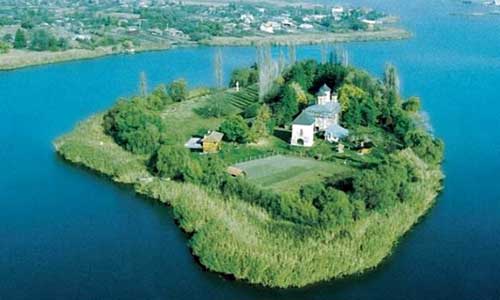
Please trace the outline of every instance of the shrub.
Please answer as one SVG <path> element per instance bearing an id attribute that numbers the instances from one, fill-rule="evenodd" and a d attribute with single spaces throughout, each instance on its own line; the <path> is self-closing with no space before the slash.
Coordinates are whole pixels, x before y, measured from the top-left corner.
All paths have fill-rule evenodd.
<path id="1" fill-rule="evenodd" d="M 133 153 L 150 155 L 156 151 L 161 143 L 164 139 L 162 132 L 164 132 L 164 127 L 161 119 L 157 113 L 148 109 L 145 101 L 141 98 L 135 98 L 131 100 L 121 99 L 104 117 L 104 126 L 106 133 L 112 136 L 117 143 Z"/>
<path id="2" fill-rule="evenodd" d="M 440 139 L 435 139 L 426 132 L 422 130 L 412 130 L 405 135 L 404 141 L 406 146 L 412 148 L 417 155 L 421 158 L 427 162 L 432 164 L 436 164 L 440 163 L 443 159 L 444 148 L 444 144 Z"/>
<path id="3" fill-rule="evenodd" d="M 344 226 L 352 222 L 353 220 L 354 207 L 350 201 L 348 195 L 341 191 L 334 189 L 330 188 L 326 193 L 325 202 L 321 211 L 320 217 L 320 221 L 322 225 L 329 226 Z"/>
<path id="4" fill-rule="evenodd" d="M 184 79 L 174 80 L 171 84 L 168 85 L 167 92 L 171 99 L 176 102 L 180 102 L 186 100 L 188 95 L 187 88 L 187 83 Z"/>
<path id="5" fill-rule="evenodd" d="M 191 158 L 188 150 L 181 146 L 163 145 L 158 150 L 152 159 L 155 170 L 161 177 L 168 177 L 176 180 L 193 182 L 197 182 L 201 178 L 203 173 L 200 165 L 198 161 Z"/>
<path id="6" fill-rule="evenodd" d="M 227 119 L 222 123 L 220 127 L 220 131 L 224 134 L 225 139 L 230 142 L 247 143 L 249 138 L 249 127 L 245 120 L 241 116 L 237 115 L 236 116 L 232 116 Z"/>
<path id="7" fill-rule="evenodd" d="M 248 106 L 247 106 L 243 112 L 243 117 L 247 119 L 254 118 L 256 117 L 261 106 L 261 104 L 259 103 L 254 103 Z"/>
<path id="8" fill-rule="evenodd" d="M 258 82 L 258 76 L 259 78 L 257 67 L 255 66 L 251 66 L 253 67 L 247 68 L 237 69 L 232 72 L 230 80 L 230 87 L 235 87 L 237 82 L 238 82 L 240 87 L 247 87 Z"/>

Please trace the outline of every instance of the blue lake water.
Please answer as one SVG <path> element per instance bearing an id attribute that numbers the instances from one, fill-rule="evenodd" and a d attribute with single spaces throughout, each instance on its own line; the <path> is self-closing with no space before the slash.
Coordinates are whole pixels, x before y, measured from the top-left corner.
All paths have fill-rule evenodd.
<path id="1" fill-rule="evenodd" d="M 273 290 L 227 280 L 203 270 L 193 259 L 186 244 L 186 237 L 174 224 L 169 208 L 135 195 L 130 189 L 115 185 L 107 179 L 64 162 L 55 155 L 51 142 L 58 136 L 72 129 L 75 123 L 110 106 L 117 97 L 129 95 L 136 91 L 140 72 L 145 70 L 151 86 L 183 76 L 194 86 L 214 84 L 212 68 L 213 49 L 202 47 L 106 58 L 30 68 L 0 74 L 0 299 L 357 299 L 500 299 L 500 188 L 498 177 L 500 168 L 500 15 L 471 18 L 449 16 L 451 11 L 476 9 L 456 1 L 356 1 L 356 3 L 379 7 L 402 16 L 404 25 L 416 34 L 410 41 L 347 44 L 352 64 L 381 75 L 385 62 L 392 62 L 399 68 L 404 95 L 420 95 L 437 135 L 446 141 L 445 189 L 435 207 L 400 243 L 391 257 L 375 270 L 364 275 L 315 285 L 303 289 Z M 226 73 L 234 67 L 252 64 L 256 52 L 251 48 L 228 48 L 223 50 Z M 299 57 L 320 57 L 318 47 L 299 48 Z"/>

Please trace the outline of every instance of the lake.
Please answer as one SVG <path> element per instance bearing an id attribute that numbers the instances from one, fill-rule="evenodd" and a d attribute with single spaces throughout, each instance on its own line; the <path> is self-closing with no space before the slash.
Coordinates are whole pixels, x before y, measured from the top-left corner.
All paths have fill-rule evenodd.
<path id="1" fill-rule="evenodd" d="M 130 188 L 116 185 L 107 179 L 62 161 L 55 153 L 51 143 L 58 136 L 71 130 L 75 123 L 110 106 L 119 97 L 137 92 L 140 71 L 146 72 L 150 86 L 180 77 L 186 78 L 192 86 L 213 85 L 212 60 L 215 49 L 202 47 L 106 58 L 30 68 L 0 74 L 0 192 L 0 299 L 347 299 L 500 299 L 500 237 L 500 187 L 497 177 L 500 171 L 500 15 L 469 18 L 448 15 L 451 11 L 475 9 L 458 1 L 383 1 L 354 1 L 381 8 L 403 17 L 403 25 L 415 33 L 415 37 L 407 41 L 347 44 L 351 63 L 380 75 L 386 62 L 393 62 L 399 68 L 404 96 L 419 95 L 436 134 L 446 142 L 445 188 L 436 205 L 422 221 L 402 239 L 392 255 L 377 269 L 362 275 L 314 285 L 301 289 L 275 290 L 227 280 L 204 270 L 194 260 L 186 244 L 187 238 L 175 225 L 169 208 L 135 195 Z M 248 65 L 254 61 L 255 49 L 242 47 L 223 49 L 226 76 L 233 67 Z M 321 56 L 317 46 L 299 47 L 298 53 L 301 58 Z"/>

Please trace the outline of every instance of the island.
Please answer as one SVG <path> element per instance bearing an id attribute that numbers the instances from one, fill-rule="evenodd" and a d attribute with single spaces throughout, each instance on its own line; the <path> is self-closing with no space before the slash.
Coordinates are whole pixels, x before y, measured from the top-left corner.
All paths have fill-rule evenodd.
<path id="1" fill-rule="evenodd" d="M 399 18 L 368 8 L 311 4 L 280 1 L 172 1 L 116 1 L 112 0 L 92 1 L 49 1 L 44 5 L 37 5 L 28 0 L 5 1 L 0 8 L 0 71 L 35 65 L 116 54 L 131 54 L 143 51 L 151 51 L 168 49 L 174 47 L 204 45 L 232 46 L 253 45 L 261 43 L 287 45 L 292 44 L 335 43 L 359 41 L 406 39 L 411 35 L 406 31 L 394 26 Z"/>
<path id="2" fill-rule="evenodd" d="M 274 288 L 302 287 L 314 283 L 361 273 L 376 267 L 391 253 L 400 239 L 432 206 L 442 187 L 443 142 L 430 134 L 426 120 L 422 117 L 420 100 L 416 96 L 405 99 L 400 95 L 398 74 L 394 66 L 388 65 L 381 80 L 347 64 L 340 54 L 331 53 L 325 61 L 308 60 L 279 62 L 273 59 L 269 47 L 258 49 L 257 63 L 250 67 L 234 70 L 229 87 L 188 89 L 186 81 L 181 79 L 149 90 L 146 75 L 141 74 L 138 95 L 120 99 L 109 110 L 97 114 L 77 125 L 75 129 L 54 142 L 55 149 L 64 159 L 110 177 L 116 182 L 132 186 L 140 194 L 169 205 L 180 228 L 185 232 L 193 256 L 206 269 L 235 279 Z M 220 84 L 220 68 L 215 73 Z"/>

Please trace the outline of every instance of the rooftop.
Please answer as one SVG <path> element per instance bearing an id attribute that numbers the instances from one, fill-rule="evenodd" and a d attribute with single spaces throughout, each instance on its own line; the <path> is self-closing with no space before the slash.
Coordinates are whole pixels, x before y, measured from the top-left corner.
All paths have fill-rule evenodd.
<path id="1" fill-rule="evenodd" d="M 344 138 L 348 136 L 349 135 L 349 131 L 341 126 L 337 124 L 332 124 L 327 128 L 325 132 L 326 134 L 340 139 L 340 138 Z"/>
<path id="2" fill-rule="evenodd" d="M 332 90 L 331 89 L 328 85 L 324 84 L 319 90 L 317 94 L 315 95 L 320 96 L 326 96 L 329 92 L 330 94 Z"/>
<path id="3" fill-rule="evenodd" d="M 304 111 L 293 121 L 293 125 L 313 125 L 315 122 L 315 118 L 305 111 Z"/>
<path id="4" fill-rule="evenodd" d="M 202 149 L 201 138 L 193 137 L 188 140 L 185 145 L 186 148 L 195 150 L 198 149 Z"/>
<path id="5" fill-rule="evenodd" d="M 203 138 L 203 142 L 209 142 L 216 143 L 221 142 L 224 135 L 225 134 L 216 131 L 212 131 L 214 132 L 211 132 Z"/>
<path id="6" fill-rule="evenodd" d="M 317 116 L 331 116 L 331 115 L 339 113 L 341 109 L 339 103 L 335 102 L 330 102 L 326 104 L 318 104 L 307 107 L 304 111 L 312 115 Z"/>

